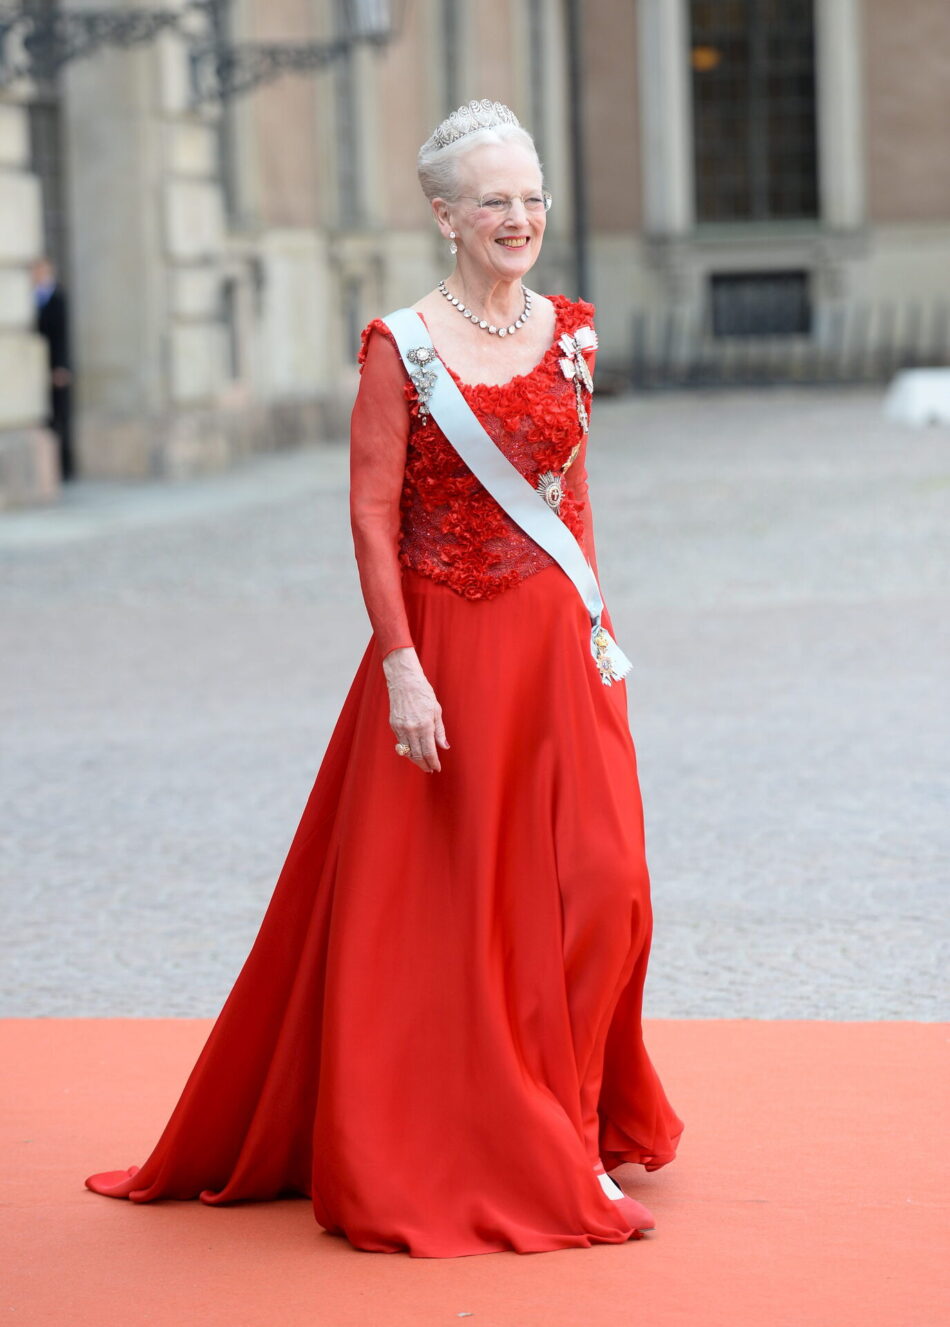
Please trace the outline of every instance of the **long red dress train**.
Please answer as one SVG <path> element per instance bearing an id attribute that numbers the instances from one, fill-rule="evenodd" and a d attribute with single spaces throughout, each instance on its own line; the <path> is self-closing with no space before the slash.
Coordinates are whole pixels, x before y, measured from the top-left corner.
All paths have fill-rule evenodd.
<path id="1" fill-rule="evenodd" d="M 546 566 L 488 597 L 470 598 L 407 565 L 400 576 L 405 623 L 442 707 L 451 744 L 438 775 L 426 776 L 394 755 L 379 635 L 368 646 L 344 706 L 256 941 L 157 1146 L 141 1169 L 94 1175 L 86 1183 L 97 1192 L 138 1201 L 197 1197 L 214 1204 L 294 1193 L 311 1195 L 317 1222 L 361 1249 L 438 1257 L 513 1249 L 526 1252 L 621 1242 L 636 1234 L 593 1174 L 631 1160 L 653 1170 L 671 1161 L 683 1126 L 667 1100 L 642 1041 L 641 1006 L 652 928 L 641 807 L 623 683 L 605 688 L 591 663 L 587 611 L 559 566 Z M 561 321 L 590 307 L 558 303 Z"/>

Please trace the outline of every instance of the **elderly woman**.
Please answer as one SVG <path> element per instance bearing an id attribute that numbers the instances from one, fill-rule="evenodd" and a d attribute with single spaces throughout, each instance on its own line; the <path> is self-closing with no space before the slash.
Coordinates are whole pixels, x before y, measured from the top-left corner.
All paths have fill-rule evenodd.
<path id="1" fill-rule="evenodd" d="M 505 1250 L 532 1252 L 638 1239 L 654 1219 L 606 1173 L 630 1161 L 653 1170 L 672 1160 L 681 1129 L 643 1046 L 640 1014 L 652 923 L 635 755 L 626 717 L 625 668 L 597 590 L 585 457 L 595 339 L 592 305 L 533 293 L 523 282 L 539 255 L 550 203 L 533 142 L 507 107 L 483 100 L 455 111 L 420 149 L 418 176 L 456 267 L 412 308 L 373 322 L 364 332 L 361 383 L 352 418 L 351 508 L 356 557 L 373 635 L 341 714 L 257 940 L 156 1149 L 142 1168 L 92 1176 L 91 1189 L 140 1202 L 198 1196 L 208 1204 L 306 1193 L 322 1226 L 362 1249 L 441 1257 Z"/>

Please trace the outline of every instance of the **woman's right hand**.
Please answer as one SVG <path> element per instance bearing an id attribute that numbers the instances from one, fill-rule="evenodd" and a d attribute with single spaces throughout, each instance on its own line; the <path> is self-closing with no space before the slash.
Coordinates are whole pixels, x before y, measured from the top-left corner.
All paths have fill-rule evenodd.
<path id="1" fill-rule="evenodd" d="M 390 725 L 397 741 L 408 747 L 411 753 L 407 758 L 423 772 L 437 772 L 441 769 L 437 748 L 449 749 L 442 720 L 442 711 L 434 692 L 424 673 L 414 647 L 401 647 L 390 652 L 383 658 L 383 668 L 390 697 Z"/>

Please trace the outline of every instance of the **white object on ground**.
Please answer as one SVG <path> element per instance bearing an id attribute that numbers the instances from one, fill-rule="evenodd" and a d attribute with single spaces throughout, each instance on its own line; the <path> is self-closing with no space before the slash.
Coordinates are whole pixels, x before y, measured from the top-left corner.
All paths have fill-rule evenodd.
<path id="1" fill-rule="evenodd" d="M 885 398 L 884 409 L 888 418 L 920 427 L 932 423 L 950 423 L 950 368 L 924 368 L 900 371 L 892 381 Z"/>

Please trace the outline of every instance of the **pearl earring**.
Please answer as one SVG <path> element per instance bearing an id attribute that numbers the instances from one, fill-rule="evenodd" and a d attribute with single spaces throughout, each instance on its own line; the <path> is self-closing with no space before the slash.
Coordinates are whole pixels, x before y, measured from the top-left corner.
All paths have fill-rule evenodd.
<path id="1" fill-rule="evenodd" d="M 450 238 L 451 242 L 449 247 L 451 255 L 455 255 L 458 251 L 458 247 L 455 242 L 456 238 L 456 233 L 454 231 L 450 231 Z"/>

